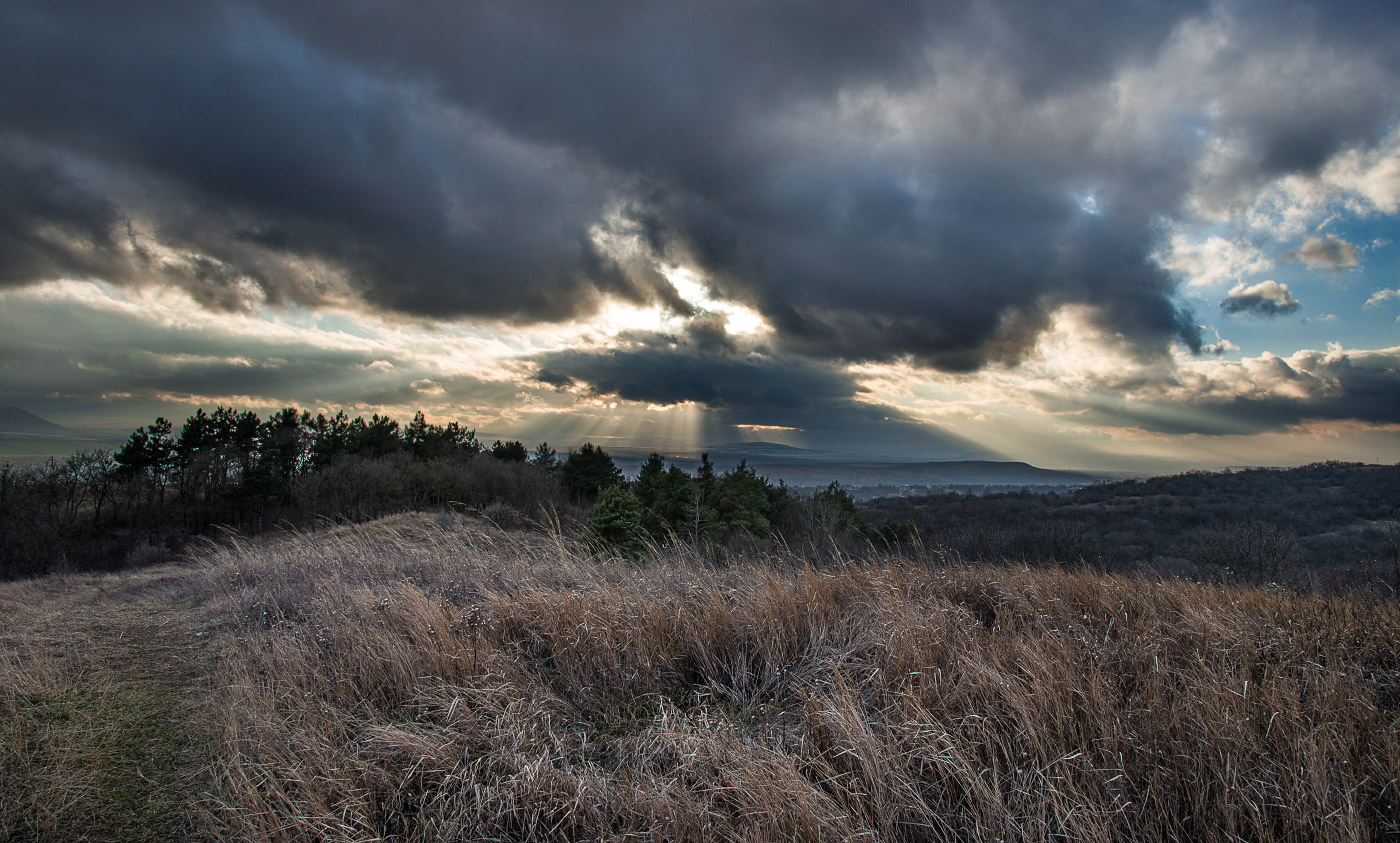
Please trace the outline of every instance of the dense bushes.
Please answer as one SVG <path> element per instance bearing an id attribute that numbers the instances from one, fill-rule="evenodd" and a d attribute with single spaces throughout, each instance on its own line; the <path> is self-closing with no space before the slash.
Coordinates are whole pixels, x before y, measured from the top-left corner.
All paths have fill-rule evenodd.
<path id="1" fill-rule="evenodd" d="M 420 411 L 406 427 L 387 417 L 314 416 L 288 407 L 263 421 L 255 414 L 222 407 L 209 414 L 200 409 L 178 429 L 163 417 L 136 430 L 117 452 L 87 452 L 35 467 L 0 466 L 0 578 L 30 576 L 61 568 L 117 568 L 128 562 L 160 560 L 193 536 L 212 536 L 226 527 L 253 534 L 280 524 L 308 527 L 321 519 L 360 521 L 407 510 L 451 508 L 481 510 L 498 502 L 532 518 L 545 511 L 576 518 L 560 489 L 552 450 L 543 444 L 532 461 L 521 442 L 496 443 L 489 451 L 459 424 L 430 425 Z"/>

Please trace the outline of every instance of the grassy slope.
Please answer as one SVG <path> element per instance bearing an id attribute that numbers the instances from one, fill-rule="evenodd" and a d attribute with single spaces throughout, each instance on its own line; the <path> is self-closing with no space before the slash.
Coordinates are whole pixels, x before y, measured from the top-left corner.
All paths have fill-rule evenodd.
<path id="1" fill-rule="evenodd" d="M 5 769 L 0 834 L 99 839 L 208 835 L 252 840 L 607 839 L 709 840 L 1388 839 L 1400 833 L 1400 608 L 1397 604 L 1015 568 L 938 568 L 897 561 L 807 566 L 794 559 L 759 559 L 720 570 L 678 553 L 642 566 L 582 560 L 567 540 L 404 518 L 213 552 L 206 567 L 3 586 L 0 607 L 9 654 L 0 665 L 0 769 Z"/>
<path id="2" fill-rule="evenodd" d="M 1379 839 L 1396 836 L 1400 743 L 1400 609 L 1396 605 L 1049 571 L 851 563 L 817 569 L 789 560 L 759 560 L 720 571 L 681 557 L 637 567 L 581 561 L 564 542 L 438 528 L 422 520 L 401 519 L 265 549 L 219 553 L 214 560 L 246 629 L 246 654 L 229 662 L 231 746 L 220 780 L 240 835 L 255 839 L 638 839 L 695 840 L 964 839 L 1190 840 Z"/>

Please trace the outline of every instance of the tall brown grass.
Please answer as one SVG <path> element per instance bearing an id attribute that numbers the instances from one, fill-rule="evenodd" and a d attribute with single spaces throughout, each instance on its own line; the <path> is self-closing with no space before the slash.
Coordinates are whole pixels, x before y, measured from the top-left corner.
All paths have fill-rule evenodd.
<path id="1" fill-rule="evenodd" d="M 211 551 L 208 562 L 240 620 L 239 648 L 225 663 L 227 748 L 218 776 L 225 833 L 252 840 L 500 840 L 1382 840 L 1400 836 L 1400 609 L 1392 602 L 1113 577 L 1084 572 L 932 565 L 891 558 L 829 560 L 819 566 L 779 555 L 721 567 L 672 549 L 641 565 L 588 559 L 566 539 L 404 517 L 371 525 Z"/>

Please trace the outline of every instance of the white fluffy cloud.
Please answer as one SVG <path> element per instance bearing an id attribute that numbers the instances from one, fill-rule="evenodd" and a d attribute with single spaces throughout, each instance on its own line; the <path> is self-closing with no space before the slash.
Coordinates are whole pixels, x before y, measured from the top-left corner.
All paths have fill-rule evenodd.
<path id="1" fill-rule="evenodd" d="M 1396 128 L 1376 147 L 1353 147 L 1336 154 L 1314 175 L 1289 173 L 1240 198 L 1237 203 L 1244 209 L 1221 215 L 1244 222 L 1250 229 L 1287 241 L 1300 236 L 1340 212 L 1365 218 L 1377 214 L 1394 214 L 1400 211 L 1400 128 Z"/>
<path id="2" fill-rule="evenodd" d="M 1172 236 L 1167 247 L 1155 257 L 1162 266 L 1182 276 L 1190 286 L 1203 287 L 1237 281 L 1242 277 L 1267 271 L 1273 268 L 1273 261 L 1266 257 L 1258 247 L 1238 239 L 1230 240 L 1218 235 L 1209 236 L 1205 241 L 1193 242 L 1184 232 L 1176 232 Z"/>
<path id="3" fill-rule="evenodd" d="M 1380 306 L 1388 301 L 1400 299 L 1400 289 L 1382 289 L 1374 291 L 1364 304 L 1364 308 L 1371 308 Z"/>
<path id="4" fill-rule="evenodd" d="M 1375 149 L 1365 150 L 1354 149 L 1335 157 L 1322 172 L 1321 181 L 1347 194 L 1362 211 L 1372 210 L 1387 214 L 1393 214 L 1400 210 L 1400 128 L 1388 136 L 1386 143 Z"/>

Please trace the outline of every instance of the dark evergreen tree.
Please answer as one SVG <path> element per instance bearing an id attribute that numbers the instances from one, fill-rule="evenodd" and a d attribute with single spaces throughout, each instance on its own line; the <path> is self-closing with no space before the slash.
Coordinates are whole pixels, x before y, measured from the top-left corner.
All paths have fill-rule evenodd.
<path id="1" fill-rule="evenodd" d="M 158 518 L 165 501 L 167 483 L 176 463 L 175 444 L 171 437 L 172 423 L 159 416 L 151 425 L 139 428 L 132 433 L 124 445 L 113 455 L 116 477 L 125 484 L 127 505 L 126 510 L 128 524 L 134 527 Z"/>
<path id="2" fill-rule="evenodd" d="M 697 540 L 703 537 L 715 538 L 722 534 L 724 530 L 715 507 L 715 490 L 717 483 L 716 473 L 707 453 L 702 453 L 701 463 L 698 468 L 694 486 L 695 496 L 689 527 L 690 536 Z"/>
<path id="3" fill-rule="evenodd" d="M 713 464 L 710 460 L 708 453 L 702 453 L 701 463 L 697 470 L 696 480 L 699 498 L 701 505 L 710 505 L 713 499 L 714 490 L 716 483 L 716 474 Z"/>
<path id="4" fill-rule="evenodd" d="M 163 486 L 168 474 L 175 464 L 175 444 L 171 437 L 172 423 L 163 417 L 158 417 L 152 424 L 136 429 L 114 456 L 120 475 L 127 478 L 138 477 L 149 480 L 156 485 Z"/>
<path id="5" fill-rule="evenodd" d="M 395 453 L 403 448 L 403 442 L 399 434 L 398 422 L 386 416 L 374 414 L 369 422 L 365 422 L 362 417 L 358 417 L 350 424 L 348 449 L 350 453 L 373 457 L 380 457 Z"/>
<path id="6" fill-rule="evenodd" d="M 837 481 L 832 481 L 826 489 L 817 491 L 813 494 L 811 510 L 815 527 L 825 535 L 838 538 L 848 538 L 866 534 L 866 524 L 864 516 L 857 506 L 851 494 L 842 488 Z"/>
<path id="7" fill-rule="evenodd" d="M 420 408 L 415 414 L 410 423 L 403 428 L 403 439 L 410 452 L 420 459 L 425 459 L 429 457 L 428 451 L 430 447 L 439 436 L 441 429 L 431 425 L 427 422 L 423 412 Z"/>
<path id="8" fill-rule="evenodd" d="M 317 469 L 328 467 L 343 455 L 350 453 L 352 437 L 352 423 L 343 411 L 339 411 L 330 419 L 319 413 L 311 426 L 311 435 L 310 458 L 312 466 Z"/>
<path id="9" fill-rule="evenodd" d="M 742 460 L 737 466 L 719 479 L 715 487 L 715 506 L 720 522 L 728 529 L 741 529 L 755 536 L 761 537 L 769 535 L 774 507 L 774 502 L 770 486 L 765 478 L 758 476 L 755 470 L 747 466 L 747 460 Z"/>
<path id="10" fill-rule="evenodd" d="M 315 423 L 308 414 L 300 414 L 296 408 L 285 408 L 271 416 L 259 427 L 257 437 L 257 457 L 243 478 L 246 491 L 258 511 L 270 504 L 284 503 L 289 499 L 292 481 L 308 462 L 311 434 L 306 428 Z"/>
<path id="11" fill-rule="evenodd" d="M 641 466 L 638 478 L 633 486 L 633 490 L 642 508 L 643 516 L 643 524 L 649 534 L 660 537 L 666 534 L 668 526 L 658 512 L 658 504 L 665 490 L 665 468 L 664 457 L 654 451 Z"/>
<path id="12" fill-rule="evenodd" d="M 527 449 L 521 442 L 517 441 L 504 442 L 497 440 L 490 449 L 490 455 L 494 458 L 508 462 L 526 462 L 529 456 Z"/>
<path id="13" fill-rule="evenodd" d="M 647 551 L 647 534 L 642 525 L 642 507 L 637 498 L 620 485 L 612 485 L 601 490 L 585 535 L 585 541 L 596 550 L 616 552 L 628 557 L 639 557 Z"/>
<path id="14" fill-rule="evenodd" d="M 563 466 L 562 479 L 565 489 L 576 499 L 584 501 L 594 500 L 602 489 L 622 483 L 623 476 L 611 457 L 601 448 L 586 442 L 579 451 L 571 451 Z"/>
<path id="15" fill-rule="evenodd" d="M 556 451 L 549 446 L 547 442 L 541 442 L 536 448 L 530 459 L 530 463 L 539 468 L 549 471 L 553 471 L 559 467 L 559 460 Z"/>
<path id="16" fill-rule="evenodd" d="M 665 475 L 661 493 L 654 507 L 656 513 L 668 529 L 669 533 L 678 536 L 685 536 L 691 534 L 693 520 L 697 497 L 696 485 L 692 479 L 684 470 L 673 464 Z"/>
<path id="17" fill-rule="evenodd" d="M 471 455 L 482 451 L 482 444 L 477 440 L 475 429 L 463 429 L 458 422 L 454 421 L 448 423 L 442 430 L 442 441 L 450 446 L 450 451 L 455 453 Z"/>

